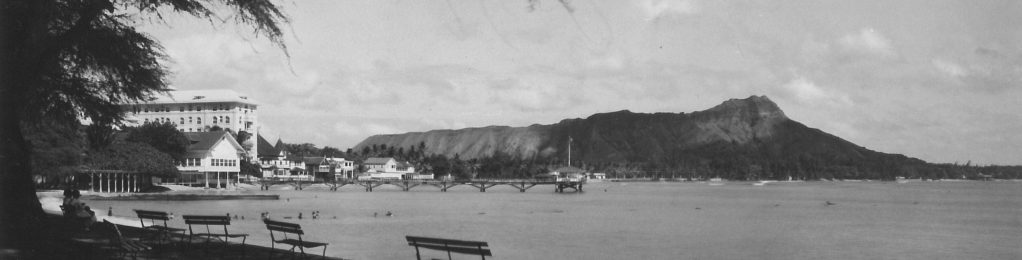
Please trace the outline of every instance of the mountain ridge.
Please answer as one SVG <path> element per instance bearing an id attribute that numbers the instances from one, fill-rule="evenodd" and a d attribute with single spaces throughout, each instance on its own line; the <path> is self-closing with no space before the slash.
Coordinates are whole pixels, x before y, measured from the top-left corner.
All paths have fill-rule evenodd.
<path id="1" fill-rule="evenodd" d="M 671 113 L 637 113 L 626 110 L 594 114 L 585 118 L 565 119 L 549 125 L 534 124 L 526 127 L 492 126 L 371 136 L 353 147 L 357 150 L 374 145 L 385 145 L 389 147 L 407 147 L 424 145 L 424 153 L 444 155 L 450 158 L 473 159 L 501 155 L 507 155 L 516 158 L 541 158 L 563 162 L 567 156 L 567 141 L 572 138 L 572 160 L 592 164 L 688 165 L 731 164 L 764 167 L 780 163 L 813 164 L 814 160 L 850 168 L 875 168 L 886 162 L 896 162 L 910 164 L 926 164 L 920 160 L 903 156 L 873 151 L 818 129 L 812 128 L 787 117 L 778 105 L 765 96 L 751 96 L 743 99 L 730 99 L 703 111 Z M 715 169 L 731 166 L 715 165 Z"/>

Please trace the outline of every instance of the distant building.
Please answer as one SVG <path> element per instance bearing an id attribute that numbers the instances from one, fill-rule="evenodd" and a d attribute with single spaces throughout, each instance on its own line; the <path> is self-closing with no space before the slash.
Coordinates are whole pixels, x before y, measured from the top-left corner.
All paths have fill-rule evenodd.
<path id="1" fill-rule="evenodd" d="M 215 126 L 237 133 L 243 131 L 250 133 L 254 137 L 258 135 L 258 128 L 257 103 L 246 96 L 229 89 L 213 89 L 205 90 L 171 91 L 164 95 L 157 96 L 155 100 L 140 103 L 128 104 L 120 104 L 125 114 L 125 124 L 129 126 L 135 126 L 150 122 L 170 122 L 176 124 L 178 129 L 183 132 L 206 132 Z M 251 140 L 251 148 L 246 151 L 250 160 L 254 159 L 258 150 L 256 140 Z"/>
<path id="2" fill-rule="evenodd" d="M 230 134 L 223 132 L 194 132 L 185 134 L 190 142 L 185 156 L 185 160 L 178 165 L 178 169 L 181 173 L 181 177 L 177 182 L 178 184 L 211 188 L 227 188 L 236 187 L 240 177 L 240 160 L 244 159 L 245 151 Z"/>
<path id="3" fill-rule="evenodd" d="M 367 159 L 362 163 L 367 171 L 392 172 L 397 172 L 397 161 L 392 158 L 386 158 L 372 157 Z"/>
<path id="4" fill-rule="evenodd" d="M 586 171 L 582 169 L 576 167 L 570 166 L 564 166 L 551 171 L 551 175 L 557 176 L 557 181 L 580 181 L 584 179 L 586 175 Z"/>
<path id="5" fill-rule="evenodd" d="M 372 157 L 366 159 L 363 163 L 367 174 L 370 178 L 389 179 L 408 179 L 413 177 L 415 170 L 414 166 L 406 162 L 399 162 L 392 158 L 388 157 L 386 158 Z"/>
<path id="6" fill-rule="evenodd" d="M 355 174 L 354 162 L 346 160 L 343 158 L 335 158 L 329 157 L 325 159 L 329 164 L 333 172 L 335 180 L 340 179 L 354 179 L 358 177 Z"/>
<path id="7" fill-rule="evenodd" d="M 270 145 L 268 141 L 260 135 L 256 137 L 259 145 L 258 159 L 262 174 L 262 178 L 282 180 L 301 180 L 310 181 L 313 179 L 312 175 L 308 175 L 304 158 L 290 155 L 286 150 L 282 141 L 278 139 L 276 145 Z"/>
<path id="8" fill-rule="evenodd" d="M 331 173 L 331 169 L 330 164 L 326 161 L 324 157 L 301 157 L 302 160 L 306 166 L 306 171 L 316 180 L 326 180 L 333 177 Z"/>

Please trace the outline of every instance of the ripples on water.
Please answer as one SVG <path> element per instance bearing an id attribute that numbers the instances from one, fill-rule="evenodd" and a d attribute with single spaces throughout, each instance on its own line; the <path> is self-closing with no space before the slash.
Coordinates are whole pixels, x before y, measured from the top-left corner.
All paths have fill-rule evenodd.
<path id="1" fill-rule="evenodd" d="M 414 257 L 414 249 L 407 244 L 403 236 L 411 235 L 487 241 L 497 259 L 930 259 L 1022 259 L 1017 239 L 1022 236 L 1022 183 L 1004 182 L 909 183 L 772 183 L 761 187 L 739 182 L 714 187 L 703 183 L 590 183 L 583 193 L 554 193 L 551 186 L 537 186 L 522 194 L 512 187 L 496 186 L 482 193 L 471 187 L 457 187 L 445 193 L 431 187 L 415 187 L 409 193 L 386 185 L 369 194 L 358 187 L 345 187 L 340 191 L 319 190 L 246 192 L 282 195 L 279 201 L 90 201 L 94 208 L 113 207 L 115 215 L 134 217 L 131 208 L 169 211 L 179 217 L 186 214 L 218 215 L 227 213 L 246 217 L 232 223 L 231 230 L 252 234 L 247 243 L 269 246 L 269 236 L 259 218 L 260 212 L 270 212 L 271 218 L 302 224 L 310 240 L 330 242 L 326 255 L 357 259 L 406 259 Z M 170 225 L 183 228 L 183 221 L 176 219 Z M 441 251 L 423 257 L 446 257 Z M 311 212 L 319 210 L 319 219 L 311 219 Z M 394 217 L 384 217 L 386 211 L 394 212 Z"/>

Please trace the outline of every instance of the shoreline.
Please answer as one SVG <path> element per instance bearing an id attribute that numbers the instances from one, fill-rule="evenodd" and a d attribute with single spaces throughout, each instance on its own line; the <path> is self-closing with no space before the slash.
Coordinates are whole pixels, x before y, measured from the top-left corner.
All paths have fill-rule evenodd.
<path id="1" fill-rule="evenodd" d="M 82 197 L 83 199 L 101 201 L 128 201 L 151 200 L 182 201 L 215 200 L 279 200 L 279 195 L 235 194 L 163 194 L 156 193 L 152 194 L 134 194 L 115 196 L 103 196 L 87 195 Z"/>

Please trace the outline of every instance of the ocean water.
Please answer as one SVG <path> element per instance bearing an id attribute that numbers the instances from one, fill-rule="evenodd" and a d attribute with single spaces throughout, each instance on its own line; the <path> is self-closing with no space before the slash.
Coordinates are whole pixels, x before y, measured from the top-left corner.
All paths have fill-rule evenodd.
<path id="1" fill-rule="evenodd" d="M 254 194 L 280 194 L 280 201 L 86 201 L 102 215 L 111 206 L 115 216 L 134 217 L 133 209 L 166 210 L 178 216 L 170 225 L 185 228 L 181 214 L 219 215 L 228 213 L 246 218 L 232 222 L 231 231 L 251 234 L 247 243 L 269 246 L 269 235 L 259 218 L 259 212 L 270 212 L 270 218 L 298 223 L 306 230 L 308 240 L 329 242 L 326 255 L 354 259 L 413 259 L 416 250 L 407 245 L 404 236 L 410 235 L 487 241 L 496 259 L 1022 259 L 1022 182 L 926 182 L 901 184 L 890 182 L 832 182 L 772 183 L 758 187 L 745 182 L 713 186 L 703 183 L 602 183 L 590 183 L 582 193 L 555 193 L 552 186 L 537 186 L 524 193 L 507 186 L 492 187 L 483 193 L 472 187 L 460 186 L 443 193 L 432 187 L 417 187 L 408 192 L 384 185 L 370 193 L 357 186 L 344 186 L 340 191 L 318 190 L 245 191 Z M 446 254 L 426 249 L 424 257 L 446 258 Z M 320 219 L 311 219 L 311 211 L 320 210 Z M 455 255 L 456 259 L 476 259 L 472 257 Z M 388 211 L 395 213 L 391 218 L 383 215 Z"/>

